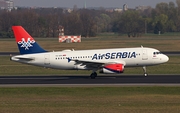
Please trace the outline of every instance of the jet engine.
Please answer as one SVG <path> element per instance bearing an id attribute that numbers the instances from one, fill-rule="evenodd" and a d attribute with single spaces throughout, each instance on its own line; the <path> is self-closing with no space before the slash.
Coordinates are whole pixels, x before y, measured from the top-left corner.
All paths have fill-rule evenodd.
<path id="1" fill-rule="evenodd" d="M 124 69 L 124 65 L 122 64 L 107 64 L 109 65 L 105 65 L 101 70 L 100 68 L 100 73 L 109 74 L 114 74 L 123 73 Z"/>

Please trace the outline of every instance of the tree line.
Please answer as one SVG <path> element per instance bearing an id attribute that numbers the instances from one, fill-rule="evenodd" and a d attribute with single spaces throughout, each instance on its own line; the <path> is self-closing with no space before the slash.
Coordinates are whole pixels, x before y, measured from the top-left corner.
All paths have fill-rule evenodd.
<path id="1" fill-rule="evenodd" d="M 65 29 L 65 35 L 81 35 L 84 37 L 94 37 L 99 33 L 108 32 L 112 32 L 120 34 L 127 34 L 128 37 L 138 37 L 145 33 L 152 33 L 156 34 L 168 32 L 180 32 L 180 0 L 176 0 L 176 5 L 174 2 L 164 3 L 158 3 L 154 9 L 150 7 L 144 10 L 139 10 L 129 9 L 128 11 L 118 12 L 108 12 L 102 8 L 98 10 L 92 9 L 78 9 L 75 7 L 73 11 L 70 13 L 60 8 L 38 8 L 34 9 L 28 8 L 19 8 L 8 13 L 6 10 L 0 10 L 0 38 L 13 37 L 13 34 L 11 28 L 14 25 L 20 25 L 24 27 L 32 36 L 39 37 L 58 37 L 59 31 L 59 26 L 63 26 Z"/>

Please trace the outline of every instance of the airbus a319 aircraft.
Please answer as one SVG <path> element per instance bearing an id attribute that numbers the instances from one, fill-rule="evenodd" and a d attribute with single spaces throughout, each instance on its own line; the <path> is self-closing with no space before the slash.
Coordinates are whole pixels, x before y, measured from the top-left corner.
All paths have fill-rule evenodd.
<path id="1" fill-rule="evenodd" d="M 123 73 L 125 67 L 143 67 L 145 77 L 146 76 L 147 76 L 146 66 L 151 66 L 161 64 L 166 62 L 169 60 L 168 56 L 162 54 L 159 50 L 151 48 L 140 47 L 134 48 L 125 48 L 107 49 L 85 50 L 77 50 L 79 51 L 71 50 L 67 50 L 56 52 L 49 52 L 40 47 L 36 41 L 30 36 L 22 26 L 14 26 L 12 27 L 20 53 L 20 55 L 12 56 L 11 55 L 11 60 L 14 61 L 27 64 L 44 67 L 49 68 L 59 69 L 66 70 L 92 70 L 90 77 L 94 80 L 96 76 L 97 78 L 97 72 L 99 69 L 100 73 L 109 74 L 116 74 Z"/>

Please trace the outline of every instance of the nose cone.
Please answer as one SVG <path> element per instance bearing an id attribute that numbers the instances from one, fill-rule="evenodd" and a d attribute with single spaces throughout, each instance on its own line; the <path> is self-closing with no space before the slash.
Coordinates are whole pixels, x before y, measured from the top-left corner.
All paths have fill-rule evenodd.
<path id="1" fill-rule="evenodd" d="M 164 55 L 163 59 L 164 63 L 169 61 L 169 57 L 166 55 Z"/>

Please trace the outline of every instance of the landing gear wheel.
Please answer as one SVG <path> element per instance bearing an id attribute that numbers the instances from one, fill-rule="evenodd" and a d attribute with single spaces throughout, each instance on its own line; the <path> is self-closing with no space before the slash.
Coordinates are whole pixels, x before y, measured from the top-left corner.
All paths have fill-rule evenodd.
<path id="1" fill-rule="evenodd" d="M 146 68 L 146 66 L 143 66 L 144 76 L 147 77 L 148 75 Z"/>
<path id="2" fill-rule="evenodd" d="M 97 78 L 97 74 L 98 73 L 94 72 L 90 75 L 91 79 L 95 79 L 96 76 Z"/>
<path id="3" fill-rule="evenodd" d="M 149 75 L 146 73 L 143 75 L 146 77 Z"/>

